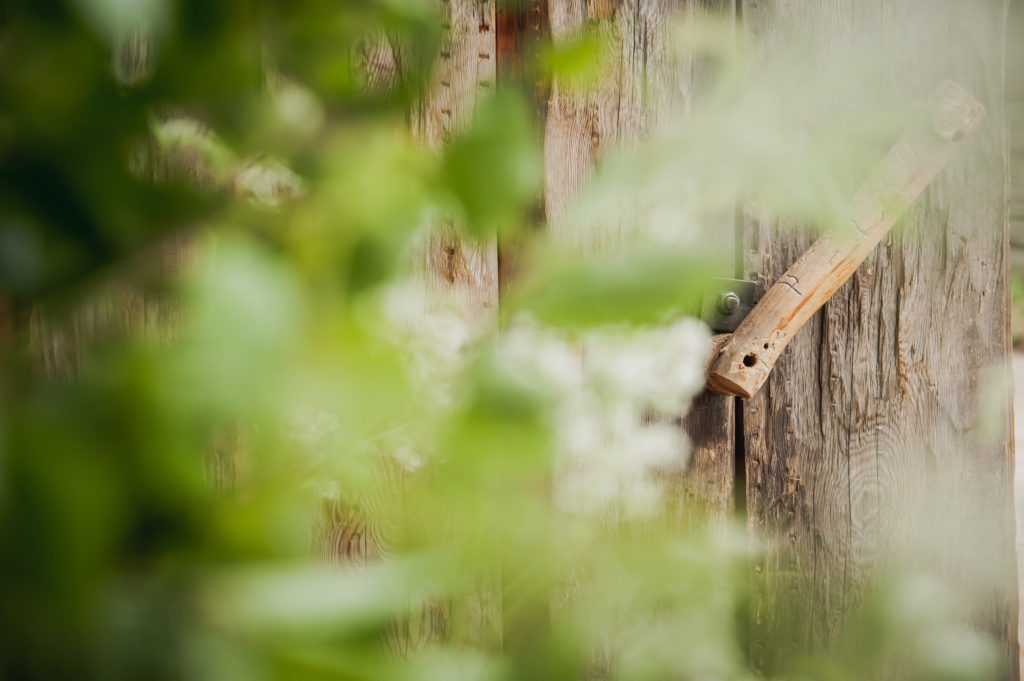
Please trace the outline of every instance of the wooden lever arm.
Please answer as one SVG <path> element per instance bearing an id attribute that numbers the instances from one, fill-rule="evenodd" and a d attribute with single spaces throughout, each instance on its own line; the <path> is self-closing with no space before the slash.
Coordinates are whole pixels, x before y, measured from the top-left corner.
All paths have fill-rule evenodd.
<path id="1" fill-rule="evenodd" d="M 945 81 L 927 98 L 927 124 L 908 131 L 890 150 L 874 173 L 859 189 L 851 202 L 848 229 L 827 231 L 807 250 L 765 294 L 712 360 L 708 372 L 708 388 L 715 392 L 749 398 L 763 385 L 779 356 L 796 333 L 851 276 L 933 178 L 948 162 L 962 143 L 971 136 L 985 115 L 985 108 L 960 86 L 952 81 Z"/>

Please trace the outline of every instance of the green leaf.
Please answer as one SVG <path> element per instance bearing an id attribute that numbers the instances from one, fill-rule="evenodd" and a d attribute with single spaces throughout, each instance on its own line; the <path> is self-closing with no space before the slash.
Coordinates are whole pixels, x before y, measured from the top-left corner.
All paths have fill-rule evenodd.
<path id="1" fill-rule="evenodd" d="M 513 92 L 502 91 L 482 102 L 469 130 L 451 143 L 445 155 L 443 166 L 447 188 L 457 200 L 470 231 L 476 234 L 512 228 L 522 221 L 533 203 L 537 200 L 542 176 L 541 158 L 530 119 L 529 111 L 522 97 Z"/>

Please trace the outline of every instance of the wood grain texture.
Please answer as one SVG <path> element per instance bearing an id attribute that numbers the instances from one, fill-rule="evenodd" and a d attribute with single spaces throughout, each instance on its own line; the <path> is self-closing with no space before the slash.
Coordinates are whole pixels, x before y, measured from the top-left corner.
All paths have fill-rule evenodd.
<path id="1" fill-rule="evenodd" d="M 744 406 L 748 525 L 766 543 L 766 554 L 756 565 L 751 659 L 768 672 L 799 651 L 840 651 L 846 614 L 866 597 L 884 567 L 896 563 L 939 576 L 966 599 L 966 619 L 1004 644 L 1005 678 L 1017 678 L 1015 558 L 1013 551 L 1011 424 L 1005 417 L 1009 392 L 984 377 L 1004 373 L 1009 349 L 1006 129 L 1002 111 L 1004 1 L 959 2 L 842 0 L 818 4 L 749 0 L 743 4 L 743 16 L 770 56 L 807 37 L 822 59 L 864 30 L 891 59 L 870 86 L 877 91 L 921 97 L 946 77 L 961 83 L 985 105 L 990 114 L 973 139 L 924 192 L 913 210 L 789 345 L 761 392 Z M 811 238 L 788 225 L 751 215 L 744 226 L 750 273 L 766 288 L 811 245 Z"/>
<path id="2" fill-rule="evenodd" d="M 691 527 L 710 526 L 724 531 L 727 523 L 735 514 L 736 486 L 736 399 L 704 389 L 694 400 L 689 410 L 679 423 L 691 441 L 691 453 L 683 474 L 670 481 L 670 488 L 676 498 L 670 501 L 670 507 L 684 524 Z M 731 339 L 731 334 L 719 334 L 712 337 L 711 357 L 716 356 L 723 345 Z"/>
<path id="3" fill-rule="evenodd" d="M 673 22 L 713 17 L 734 20 L 732 0 L 604 0 L 585 2 L 578 0 L 550 0 L 549 15 L 552 37 L 555 44 L 569 42 L 586 30 L 597 32 L 606 48 L 604 55 L 606 73 L 597 86 L 581 89 L 555 79 L 548 104 L 544 145 L 545 159 L 545 201 L 547 218 L 553 222 L 562 217 L 605 154 L 644 139 L 650 131 L 673 115 L 688 112 L 713 79 L 713 67 L 703 56 L 682 52 L 675 46 L 671 31 Z"/>
<path id="4" fill-rule="evenodd" d="M 1020 40 L 1024 33 L 1024 2 L 1010 2 L 1007 29 L 1006 77 L 1008 126 L 1010 131 L 1010 173 L 1012 178 L 1010 205 L 1010 238 L 1013 249 L 1013 258 L 1012 269 L 1017 274 L 1024 274 L 1024 40 Z"/>
<path id="5" fill-rule="evenodd" d="M 985 115 L 985 108 L 960 86 L 947 80 L 932 92 L 924 109 L 922 125 L 905 133 L 884 158 L 878 168 L 852 198 L 848 216 L 849 225 L 827 231 L 776 281 L 736 330 L 712 363 L 708 379 L 708 389 L 749 399 L 763 384 L 778 358 L 794 335 L 848 279 L 884 237 L 926 186 L 970 137 Z"/>
<path id="6" fill-rule="evenodd" d="M 496 10 L 495 36 L 497 59 L 497 87 L 513 89 L 523 95 L 532 110 L 532 121 L 538 145 L 542 147 L 550 90 L 550 77 L 536 67 L 536 60 L 550 48 L 551 40 L 547 0 L 523 0 L 519 2 L 502 3 Z M 525 234 L 503 234 L 498 246 L 499 295 L 503 295 L 512 281 L 518 276 L 521 265 L 520 260 L 524 240 L 529 237 Z M 538 229 L 545 222 L 543 188 L 537 195 L 528 217 L 528 230 Z"/>
<path id="7" fill-rule="evenodd" d="M 639 0 L 584 2 L 577 0 L 550 0 L 548 8 L 552 39 L 557 44 L 572 40 L 584 30 L 597 30 L 608 49 L 605 57 L 608 76 L 596 86 L 582 89 L 554 80 L 547 108 L 544 145 L 545 180 L 544 187 L 545 211 L 549 224 L 557 225 L 594 173 L 604 155 L 620 147 L 627 147 L 642 140 L 659 124 L 675 114 L 688 112 L 713 77 L 709 64 L 694 55 L 679 54 L 673 48 L 670 33 L 672 22 L 713 14 L 733 19 L 733 2 L 724 0 L 691 1 Z M 678 510 L 688 518 L 699 505 L 701 518 L 722 525 L 732 513 L 734 490 L 734 443 L 733 398 L 703 393 L 696 401 L 689 416 L 680 421 L 694 444 L 685 475 L 671 487 L 674 494 L 693 503 Z M 606 243 L 579 243 L 584 252 L 613 243 L 630 229 L 630 225 L 608 225 L 608 235 L 587 230 L 590 236 Z M 722 216 L 724 249 L 731 252 L 733 216 Z M 646 208 L 637 207 L 634 223 L 642 222 Z"/>
<path id="8" fill-rule="evenodd" d="M 685 523 L 695 526 L 706 523 L 722 531 L 733 514 L 734 507 L 735 461 L 735 399 L 704 391 L 694 401 L 681 424 L 690 439 L 692 448 L 685 472 L 674 489 L 678 497 L 674 505 Z"/>
<path id="9" fill-rule="evenodd" d="M 433 149 L 438 149 L 469 124 L 479 101 L 493 92 L 496 78 L 495 4 L 493 0 L 440 0 L 444 35 L 437 55 L 436 68 L 430 90 L 413 109 L 412 128 L 415 136 Z M 462 236 L 453 222 L 429 228 L 413 269 L 414 274 L 425 289 L 429 315 L 438 305 L 457 310 L 471 328 L 496 324 L 498 306 L 498 251 L 495 237 L 474 241 Z M 497 579 L 483 579 L 457 599 L 442 599 L 430 594 L 422 594 L 412 602 L 402 635 L 406 653 L 440 641 L 453 641 L 492 650 L 499 648 L 502 642 L 501 585 Z"/>
<path id="10" fill-rule="evenodd" d="M 478 101 L 494 87 L 494 3 L 471 0 L 439 0 L 443 37 L 437 53 L 429 91 L 413 105 L 409 121 L 415 139 L 438 152 L 450 138 L 468 125 Z M 467 325 L 487 324 L 497 314 L 497 253 L 493 239 L 478 244 L 465 239 L 451 220 L 424 226 L 422 237 L 415 247 L 408 272 L 424 293 L 424 316 L 442 310 L 458 312 Z M 325 499 L 318 528 L 313 537 L 316 552 L 328 561 L 357 564 L 386 555 L 391 541 L 379 526 L 380 520 L 366 504 L 350 498 Z M 379 93 L 396 85 L 404 76 L 401 69 L 401 48 L 383 35 L 371 35 L 359 44 L 357 52 L 366 89 Z M 394 476 L 393 493 L 400 493 L 404 483 L 400 475 Z M 399 648 L 406 651 L 414 642 L 403 641 Z M 422 627 L 409 630 L 430 637 Z M 434 633 L 443 637 L 444 632 L 437 628 Z"/>
<path id="11" fill-rule="evenodd" d="M 495 84 L 495 58 L 494 3 L 475 0 L 438 0 L 443 32 L 428 91 L 411 107 L 410 124 L 414 138 L 436 152 L 468 125 L 479 101 L 491 93 Z M 467 326 L 475 328 L 496 322 L 498 298 L 498 268 L 495 238 L 474 241 L 466 238 L 453 221 L 444 220 L 424 226 L 421 239 L 414 247 L 408 274 L 424 294 L 424 315 L 456 312 Z M 374 478 L 378 489 L 370 494 L 325 499 L 313 538 L 315 552 L 322 558 L 338 564 L 358 565 L 386 558 L 401 539 L 405 518 L 394 518 L 393 508 L 401 508 L 408 483 L 407 473 L 386 453 L 380 453 Z M 415 595 L 405 616 L 388 628 L 386 645 L 397 656 L 407 656 L 432 644 L 451 641 L 494 649 L 501 642 L 500 587 L 496 580 L 484 580 L 457 599 L 441 598 L 430 592 Z M 367 87 L 380 91 L 398 84 L 403 77 L 400 45 L 393 44 L 384 36 L 369 36 L 359 50 Z M 417 510 L 404 507 L 407 516 Z"/>
<path id="12" fill-rule="evenodd" d="M 496 76 L 495 3 L 475 0 L 442 0 L 440 4 L 443 32 L 430 91 L 414 107 L 412 114 L 412 129 L 415 136 L 432 149 L 441 149 L 445 142 L 469 124 L 479 100 L 493 91 Z M 425 287 L 430 300 L 454 304 L 464 315 L 468 323 L 479 324 L 493 320 L 497 310 L 498 282 L 497 248 L 493 238 L 476 243 L 462 238 L 453 224 L 449 223 L 429 228 L 413 269 Z"/>

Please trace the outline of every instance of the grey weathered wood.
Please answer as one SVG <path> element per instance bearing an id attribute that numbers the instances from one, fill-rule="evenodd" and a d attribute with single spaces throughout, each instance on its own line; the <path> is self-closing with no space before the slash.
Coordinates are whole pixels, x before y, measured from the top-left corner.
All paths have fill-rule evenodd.
<path id="1" fill-rule="evenodd" d="M 882 567 L 894 561 L 939 575 L 966 598 L 968 620 L 1003 643 L 1007 678 L 1017 676 L 1016 597 L 1012 490 L 1011 423 L 1004 417 L 1010 394 L 996 384 L 986 400 L 986 371 L 1006 372 L 1009 349 L 1006 130 L 1002 113 L 1004 1 L 959 3 L 918 0 L 843 0 L 823 4 L 761 0 L 744 2 L 743 15 L 769 56 L 807 38 L 821 60 L 850 42 L 853 34 L 866 30 L 875 49 L 887 55 L 887 63 L 870 83 L 871 92 L 851 91 L 850 99 L 902 93 L 920 98 L 945 77 L 959 81 L 985 105 L 990 114 L 973 139 L 925 191 L 910 214 L 788 346 L 762 391 L 748 403 L 744 411 L 749 527 L 766 542 L 766 555 L 756 565 L 751 658 L 767 670 L 792 654 L 809 650 L 839 651 L 845 614 L 864 599 Z M 809 247 L 813 237 L 750 215 L 744 228 L 751 274 L 763 287 L 775 280 Z"/>
<path id="2" fill-rule="evenodd" d="M 444 31 L 431 87 L 426 96 L 414 107 L 412 125 L 414 136 L 436 150 L 469 124 L 479 101 L 493 92 L 496 74 L 495 5 L 494 0 L 440 0 Z M 422 255 L 414 269 L 427 294 L 427 306 L 443 303 L 455 307 L 472 328 L 495 323 L 498 309 L 498 265 L 497 244 L 494 237 L 477 242 L 461 237 L 452 223 L 430 230 L 422 247 Z M 406 635 L 408 650 L 444 640 L 494 649 L 501 645 L 501 587 L 497 579 L 482 579 L 462 597 L 455 599 L 428 598 L 414 603 Z"/>
<path id="3" fill-rule="evenodd" d="M 672 115 L 688 111 L 712 77 L 710 65 L 698 57 L 674 53 L 669 30 L 674 18 L 715 13 L 732 19 L 734 3 L 722 0 L 667 2 L 659 0 L 633 0 L 581 3 L 570 0 L 550 0 L 548 7 L 552 38 L 556 43 L 569 40 L 585 29 L 600 26 L 609 49 L 610 76 L 595 87 L 580 91 L 555 80 L 548 103 L 544 144 L 546 217 L 554 225 L 563 218 L 606 154 L 620 147 L 626 148 L 644 139 L 652 129 Z M 682 423 L 694 444 L 685 475 L 672 489 L 677 496 L 702 507 L 716 525 L 723 523 L 731 514 L 734 491 L 734 399 L 725 396 L 705 394 L 698 397 L 690 414 Z M 732 215 L 722 217 L 724 228 L 719 230 L 726 252 L 732 251 Z M 608 225 L 609 234 L 594 234 L 591 238 L 614 243 L 618 230 L 628 230 L 630 225 Z M 693 507 L 679 511 L 689 516 Z M 643 220 L 639 207 L 635 219 Z M 579 244 L 586 250 L 594 244 Z"/>
<path id="4" fill-rule="evenodd" d="M 734 508 L 735 462 L 735 399 L 705 391 L 695 399 L 683 421 L 683 426 L 691 441 L 692 448 L 685 472 L 676 489 L 680 497 L 678 507 L 683 518 L 691 519 L 693 523 L 707 522 L 721 529 L 731 516 Z"/>
<path id="5" fill-rule="evenodd" d="M 1010 206 L 1011 236 L 1015 262 L 1011 269 L 1018 275 L 1024 273 L 1024 40 L 1020 40 L 1024 33 L 1024 3 L 1015 1 L 1010 2 L 1007 25 L 1006 62 L 1006 106 L 1010 136 L 1011 201 Z"/>
<path id="6" fill-rule="evenodd" d="M 416 138 L 433 149 L 441 149 L 448 139 L 469 124 L 479 100 L 493 91 L 496 69 L 494 3 L 471 0 L 445 0 L 440 3 L 444 30 L 430 89 L 423 99 L 414 105 L 412 129 Z M 497 247 L 493 238 L 478 244 L 462 238 L 452 225 L 448 223 L 430 231 L 422 250 L 422 260 L 414 266 L 431 299 L 453 301 L 469 323 L 480 324 L 494 318 L 497 311 L 498 285 Z"/>
<path id="7" fill-rule="evenodd" d="M 970 137 L 985 115 L 985 108 L 959 85 L 947 80 L 932 92 L 922 113 L 925 120 L 917 124 L 897 142 L 851 200 L 847 225 L 827 231 L 799 258 L 765 294 L 732 335 L 709 370 L 708 387 L 716 392 L 749 398 L 761 387 L 778 358 L 794 335 L 848 279 L 880 242 L 935 175 L 942 170 L 956 152 Z"/>
<path id="8" fill-rule="evenodd" d="M 495 73 L 494 3 L 474 0 L 438 0 L 443 32 L 427 92 L 413 106 L 410 115 L 411 131 L 417 142 L 439 153 L 450 138 L 467 128 L 479 101 L 493 90 Z M 477 327 L 495 323 L 498 300 L 497 246 L 493 238 L 477 242 L 465 238 L 451 221 L 426 226 L 423 237 L 414 249 L 409 274 L 424 294 L 425 316 L 441 309 L 459 314 L 468 326 Z M 494 648 L 500 641 L 500 590 L 495 580 L 483 580 L 476 588 L 457 601 L 422 593 L 412 600 L 407 617 L 388 630 L 388 646 L 397 655 L 402 656 L 443 640 Z M 402 518 L 396 523 L 373 499 L 342 498 L 325 499 L 319 526 L 314 533 L 315 550 L 326 560 L 349 564 L 358 564 L 385 558 L 402 536 Z M 400 47 L 381 35 L 368 37 L 357 49 L 367 88 L 380 93 L 398 85 L 403 77 Z M 410 479 L 385 452 L 376 463 L 377 493 L 386 497 L 388 507 L 400 507 Z M 411 507 L 405 513 L 417 513 Z"/>

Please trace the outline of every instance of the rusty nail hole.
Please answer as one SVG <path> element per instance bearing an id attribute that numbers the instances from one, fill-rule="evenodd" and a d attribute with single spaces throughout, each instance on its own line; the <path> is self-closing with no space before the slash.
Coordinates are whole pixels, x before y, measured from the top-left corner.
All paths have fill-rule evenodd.
<path id="1" fill-rule="evenodd" d="M 743 358 L 743 362 L 744 366 L 748 367 L 752 367 L 756 364 L 757 358 L 753 353 L 747 355 Z"/>
<path id="2" fill-rule="evenodd" d="M 763 344 L 763 349 L 767 350 L 769 348 L 769 344 L 767 342 Z"/>

